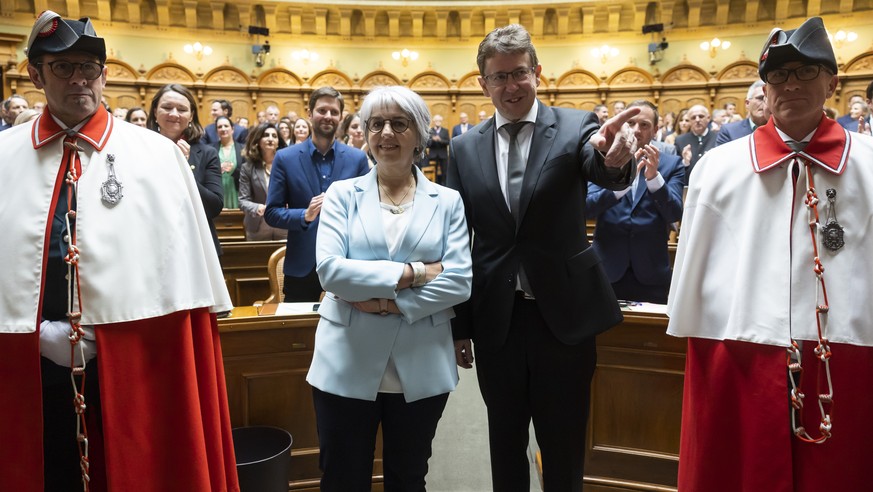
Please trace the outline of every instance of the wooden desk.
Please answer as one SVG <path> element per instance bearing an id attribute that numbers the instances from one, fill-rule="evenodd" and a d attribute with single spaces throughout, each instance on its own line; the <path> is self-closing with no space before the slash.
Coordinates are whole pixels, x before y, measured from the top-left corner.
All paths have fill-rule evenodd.
<path id="1" fill-rule="evenodd" d="M 585 492 L 676 491 L 680 426 L 686 341 L 665 335 L 667 319 L 664 315 L 625 311 L 625 322 L 597 337 L 598 359 L 592 390 L 586 461 Z M 294 438 L 289 486 L 291 490 L 318 491 L 318 445 L 311 389 L 305 379 L 312 357 L 318 315 L 314 313 L 289 316 L 259 315 L 256 307 L 235 307 L 231 316 L 219 321 L 232 426 L 270 425 L 287 429 Z M 381 447 L 378 447 L 374 474 L 374 490 L 382 490 Z M 263 306 L 263 314 L 275 306 Z"/>
<path id="2" fill-rule="evenodd" d="M 661 492 L 676 491 L 686 340 L 666 335 L 666 315 L 624 311 L 624 323 L 597 337 L 598 362 L 592 389 L 585 471 L 585 492 L 654 491 Z"/>
<path id="3" fill-rule="evenodd" d="M 232 426 L 268 425 L 286 429 L 293 435 L 292 458 L 289 479 L 289 490 L 317 492 L 320 474 L 318 465 L 319 451 L 315 417 L 311 388 L 305 379 L 312 359 L 316 326 L 319 318 L 316 313 L 289 316 L 259 315 L 255 306 L 235 307 L 230 316 L 219 320 L 219 326 Z M 373 490 L 382 491 L 381 446 L 377 451 Z"/>

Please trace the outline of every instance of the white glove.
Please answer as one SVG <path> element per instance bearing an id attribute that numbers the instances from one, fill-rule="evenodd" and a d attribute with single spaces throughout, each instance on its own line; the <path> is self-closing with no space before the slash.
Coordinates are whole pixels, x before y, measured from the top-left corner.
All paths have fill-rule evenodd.
<path id="1" fill-rule="evenodd" d="M 40 354 L 61 366 L 69 367 L 71 363 L 71 343 L 69 338 L 71 331 L 71 325 L 67 320 L 51 321 L 43 320 L 40 326 Z M 93 326 L 82 326 L 85 334 L 79 343 L 82 347 L 81 351 L 77 346 L 74 352 L 77 366 L 83 366 L 96 356 L 96 341 Z M 84 352 L 84 361 L 82 358 Z"/>

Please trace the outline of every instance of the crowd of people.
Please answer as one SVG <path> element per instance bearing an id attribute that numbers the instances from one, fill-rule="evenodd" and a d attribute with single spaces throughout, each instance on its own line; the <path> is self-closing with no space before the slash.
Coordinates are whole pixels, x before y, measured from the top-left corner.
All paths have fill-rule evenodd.
<path id="1" fill-rule="evenodd" d="M 869 191 L 872 184 L 871 85 L 835 122 L 823 106 L 837 88 L 837 65 L 821 19 L 813 17 L 794 30 L 773 29 L 759 56 L 759 80 L 749 86 L 742 115 L 733 102 L 713 111 L 701 104 L 662 115 L 650 100 L 619 101 L 587 111 L 547 106 L 536 95 L 542 68 L 529 33 L 518 24 L 493 29 L 478 47 L 479 85 L 496 110 L 473 125 L 465 112 L 450 133 L 420 95 L 405 87 L 377 87 L 365 97 L 359 112 L 346 112 L 344 96 L 331 86 L 312 91 L 304 118 L 269 105 L 251 127 L 225 99 L 212 101 L 209 126 L 201 126 L 196 98 L 186 86 L 170 83 L 158 89 L 149 107 L 111 110 L 100 99 L 106 82 L 106 48 L 88 19 L 72 21 L 46 10 L 28 40 L 29 76 L 48 101 L 42 113 L 18 95 L 3 101 L 0 141 L 14 159 L 0 160 L 4 174 L 22 185 L 8 190 L 18 213 L 0 207 L 0 255 L 16 272 L 0 279 L 6 299 L 0 305 L 0 339 L 11 352 L 0 364 L 8 376 L 2 390 L 16 401 L 1 413 L 21 429 L 6 430 L 18 445 L 0 452 L 0 468 L 16 490 L 73 489 L 151 489 L 237 490 L 216 315 L 231 308 L 218 261 L 221 250 L 213 221 L 224 208 L 242 208 L 247 240 L 286 240 L 283 298 L 286 302 L 323 300 L 308 381 L 312 387 L 320 447 L 321 491 L 364 491 L 370 486 L 377 430 L 382 429 L 385 490 L 424 490 L 433 437 L 460 368 L 475 368 L 487 411 L 492 483 L 497 491 L 529 489 L 529 425 L 536 430 L 546 491 L 582 490 L 591 386 L 597 360 L 595 336 L 622 322 L 621 301 L 668 304 L 670 335 L 689 338 L 679 471 L 679 490 L 861 490 L 867 482 L 861 460 L 872 450 L 873 399 L 853 384 L 853 375 L 873 372 L 873 343 L 866 260 L 873 248 Z M 193 456 L 200 465 L 166 480 L 161 471 Z M 675 271 L 667 253 L 668 234 L 680 231 Z M 846 401 L 841 420 L 831 420 L 834 399 Z M 818 412 L 801 413 L 806 393 L 816 400 Z M 435 184 L 420 171 L 424 162 L 437 165 Z M 587 220 L 596 221 L 592 246 L 586 234 Z"/>

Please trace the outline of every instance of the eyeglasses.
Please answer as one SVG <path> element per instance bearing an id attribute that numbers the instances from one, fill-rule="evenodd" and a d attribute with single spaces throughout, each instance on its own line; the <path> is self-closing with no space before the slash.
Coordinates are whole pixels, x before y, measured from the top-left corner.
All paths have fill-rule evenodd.
<path id="1" fill-rule="evenodd" d="M 368 119 L 365 123 L 367 129 L 372 133 L 381 133 L 383 130 L 386 123 L 390 126 L 391 130 L 395 133 L 403 133 L 410 127 L 410 121 L 408 118 L 398 117 L 390 119 L 374 118 Z"/>
<path id="2" fill-rule="evenodd" d="M 535 72 L 535 68 L 527 67 L 523 68 L 519 68 L 511 72 L 497 72 L 484 76 L 483 77 L 487 85 L 494 87 L 502 87 L 508 83 L 510 75 L 515 82 L 524 82 L 530 74 Z"/>
<path id="3" fill-rule="evenodd" d="M 778 85 L 786 82 L 791 74 L 793 73 L 798 81 L 809 81 L 815 79 L 819 74 L 823 67 L 820 65 L 804 65 L 791 69 L 774 69 L 765 74 L 764 78 L 766 82 L 772 85 Z"/>
<path id="4" fill-rule="evenodd" d="M 61 79 L 68 79 L 72 77 L 77 66 L 78 66 L 81 73 L 87 80 L 94 80 L 100 77 L 103 71 L 104 65 L 96 62 L 90 62 L 76 63 L 62 60 L 44 63 L 40 63 L 37 65 L 48 65 L 52 73 L 57 77 Z"/>

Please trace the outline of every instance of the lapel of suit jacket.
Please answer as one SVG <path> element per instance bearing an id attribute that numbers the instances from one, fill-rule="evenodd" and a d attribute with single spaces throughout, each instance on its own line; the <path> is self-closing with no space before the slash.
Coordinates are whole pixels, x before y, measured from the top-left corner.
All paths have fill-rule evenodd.
<path id="1" fill-rule="evenodd" d="M 374 258 L 388 258 L 388 248 L 381 216 L 382 212 L 380 204 L 379 191 L 376 179 L 376 169 L 375 167 L 365 176 L 367 178 L 357 181 L 355 197 L 357 213 L 357 219 L 364 231 L 371 249 Z"/>
<path id="2" fill-rule="evenodd" d="M 519 202 L 519 215 L 516 221 L 517 226 L 521 224 L 540 175 L 555 139 L 557 131 L 554 111 L 537 100 L 539 106 L 526 167 Z"/>
<path id="3" fill-rule="evenodd" d="M 342 173 L 344 168 L 347 150 L 348 150 L 345 145 L 337 142 L 333 146 L 335 155 L 334 156 L 334 163 L 331 172 L 331 183 L 341 179 Z"/>
<path id="4" fill-rule="evenodd" d="M 496 209 L 500 210 L 503 217 L 510 222 L 514 220 L 508 207 L 500 183 L 497 171 L 497 166 L 495 152 L 495 142 L 497 129 L 493 118 L 489 118 L 484 124 L 480 125 L 478 131 L 480 135 L 480 142 L 476 142 L 478 157 L 479 168 L 482 173 L 482 181 L 483 185 L 488 191 L 495 204 Z"/>
<path id="5" fill-rule="evenodd" d="M 632 205 L 631 209 L 635 209 L 640 202 L 644 193 L 647 189 L 647 185 L 644 176 L 644 172 L 639 172 L 637 178 L 637 190 L 635 194 L 633 189 L 631 190 L 632 196 L 631 195 Z M 636 161 L 634 165 L 637 165 Z"/>
<path id="6" fill-rule="evenodd" d="M 312 157 L 309 153 L 309 149 L 308 140 L 294 147 L 299 147 L 298 159 L 301 169 L 310 187 L 313 196 L 321 195 L 321 187 L 317 169 Z"/>
<path id="7" fill-rule="evenodd" d="M 192 145 L 190 148 L 188 161 L 191 166 L 195 176 L 199 176 L 202 165 L 202 159 L 200 155 L 202 151 L 201 147 L 198 145 Z"/>
<path id="8" fill-rule="evenodd" d="M 401 242 L 393 259 L 404 263 L 420 259 L 411 257 L 413 252 L 432 223 L 438 202 L 438 188 L 424 177 L 420 170 L 416 166 L 417 184 L 414 199 L 414 205 L 411 210 L 412 215 L 409 219 L 406 232 L 401 238 Z"/>

